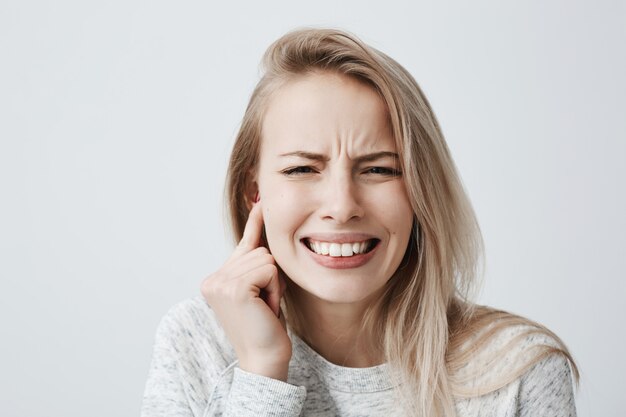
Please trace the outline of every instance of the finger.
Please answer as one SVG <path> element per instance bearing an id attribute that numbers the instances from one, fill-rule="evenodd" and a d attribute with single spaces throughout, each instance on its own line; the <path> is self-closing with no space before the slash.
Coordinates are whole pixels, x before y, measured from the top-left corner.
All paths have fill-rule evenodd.
<path id="1" fill-rule="evenodd" d="M 262 290 L 264 290 L 267 304 L 275 315 L 277 317 L 280 309 L 280 284 L 278 278 L 278 271 L 276 266 L 272 264 L 268 265 L 265 265 L 246 274 L 242 279 L 251 286 L 256 287 L 255 293 L 259 298 Z"/>
<path id="2" fill-rule="evenodd" d="M 230 279 L 236 279 L 248 273 L 248 272 L 268 264 L 275 264 L 273 256 L 267 253 L 257 252 L 257 249 L 242 256 L 229 264 L 227 274 Z"/>
<path id="3" fill-rule="evenodd" d="M 248 252 L 258 247 L 259 247 L 260 240 L 263 228 L 263 221 L 261 203 L 257 202 L 253 206 L 248 216 L 242 237 L 235 251 L 239 255 L 242 253 Z"/>
<path id="4" fill-rule="evenodd" d="M 252 208 L 249 214 L 239 246 L 247 248 L 250 250 L 257 248 L 262 234 L 263 222 L 261 203 L 257 201 Z"/>
<path id="5" fill-rule="evenodd" d="M 268 295 L 267 300 L 268 304 L 276 316 L 279 317 L 280 307 L 280 302 L 282 294 L 280 279 L 277 273 L 271 279 L 265 289 Z"/>
<path id="6" fill-rule="evenodd" d="M 271 255 L 268 249 L 262 246 L 260 246 L 252 250 L 245 252 L 239 247 L 235 249 L 235 250 L 221 268 L 225 269 L 228 268 L 229 270 L 234 266 L 239 265 L 246 262 L 250 259 L 264 255 Z"/>

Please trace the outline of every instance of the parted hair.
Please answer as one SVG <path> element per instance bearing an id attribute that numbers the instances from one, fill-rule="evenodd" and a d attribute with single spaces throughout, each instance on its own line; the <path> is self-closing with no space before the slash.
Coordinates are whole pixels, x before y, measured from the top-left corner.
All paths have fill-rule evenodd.
<path id="1" fill-rule="evenodd" d="M 250 174 L 258 164 L 264 114 L 269 99 L 275 91 L 290 80 L 320 71 L 330 71 L 359 79 L 377 92 L 385 104 L 400 161 L 402 176 L 414 215 L 411 236 L 400 266 L 385 285 L 384 294 L 364 315 L 362 324 L 379 336 L 380 347 L 397 383 L 396 392 L 408 416 L 455 416 L 455 399 L 483 395 L 496 390 L 516 379 L 547 355 L 557 354 L 566 357 L 578 382 L 578 370 L 566 346 L 555 334 L 540 324 L 510 313 L 475 304 L 472 300 L 481 281 L 484 262 L 483 241 L 478 223 L 437 120 L 427 99 L 410 73 L 392 58 L 363 42 L 352 33 L 336 29 L 304 28 L 289 32 L 270 45 L 262 60 L 263 73 L 250 98 L 232 150 L 227 174 L 224 200 L 235 243 L 241 239 L 250 209 Z M 282 303 L 286 319 L 292 328 L 306 340 L 306 325 L 300 318 L 288 285 Z M 494 365 L 493 361 L 515 351 L 520 353 L 519 359 L 495 378 L 491 378 L 476 386 L 475 382 Z M 519 329 L 494 352 L 488 350 L 510 329 Z M 481 351 L 488 352 L 491 360 L 479 361 Z M 526 348 L 533 337 L 539 341 Z"/>

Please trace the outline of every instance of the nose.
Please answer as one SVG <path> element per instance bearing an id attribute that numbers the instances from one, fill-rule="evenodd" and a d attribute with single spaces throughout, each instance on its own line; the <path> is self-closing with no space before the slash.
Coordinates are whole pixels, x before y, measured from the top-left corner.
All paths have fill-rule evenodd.
<path id="1" fill-rule="evenodd" d="M 354 182 L 351 173 L 347 172 L 341 172 L 330 176 L 323 186 L 326 190 L 322 190 L 323 202 L 320 213 L 323 220 L 341 224 L 346 223 L 352 220 L 361 219 L 364 215 L 364 209 L 360 201 L 358 188 Z"/>

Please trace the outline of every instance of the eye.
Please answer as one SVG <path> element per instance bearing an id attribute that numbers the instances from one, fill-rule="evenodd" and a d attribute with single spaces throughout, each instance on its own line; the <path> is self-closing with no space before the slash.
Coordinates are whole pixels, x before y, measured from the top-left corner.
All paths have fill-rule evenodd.
<path id="1" fill-rule="evenodd" d="M 371 167 L 365 172 L 367 173 L 371 173 L 380 175 L 385 176 L 399 176 L 401 175 L 401 171 L 392 168 L 380 167 Z"/>
<path id="2" fill-rule="evenodd" d="M 298 167 L 290 168 L 283 171 L 282 172 L 284 175 L 291 176 L 306 174 L 313 172 L 313 168 L 309 166 L 300 166 Z"/>

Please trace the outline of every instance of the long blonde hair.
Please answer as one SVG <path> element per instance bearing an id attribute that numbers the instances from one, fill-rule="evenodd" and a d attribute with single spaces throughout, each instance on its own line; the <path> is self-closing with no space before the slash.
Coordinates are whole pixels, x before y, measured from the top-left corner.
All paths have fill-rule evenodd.
<path id="1" fill-rule="evenodd" d="M 517 378 L 546 355 L 557 352 L 568 358 L 578 381 L 578 371 L 568 350 L 558 337 L 543 326 L 518 316 L 472 303 L 473 290 L 482 274 L 483 244 L 479 227 L 436 118 L 425 96 L 412 76 L 397 62 L 383 53 L 365 44 L 352 34 L 337 29 L 300 29 L 288 33 L 273 43 L 263 57 L 264 74 L 253 91 L 232 151 L 225 188 L 225 200 L 236 243 L 241 239 L 249 211 L 246 196 L 250 196 L 250 172 L 257 167 L 264 111 L 271 94 L 291 79 L 317 71 L 332 71 L 364 81 L 375 90 L 386 104 L 407 192 L 414 214 L 411 237 L 400 267 L 386 284 L 384 296 L 368 310 L 363 320 L 380 338 L 380 345 L 398 383 L 398 393 L 407 414 L 411 416 L 454 416 L 454 399 L 480 395 L 496 390 Z M 541 343 L 533 356 L 527 357 L 522 365 L 479 387 L 468 387 L 468 380 L 476 380 L 477 373 L 463 372 L 485 347 L 506 329 L 514 326 L 522 329 L 500 352 L 500 357 L 513 349 L 511 343 L 524 340 L 534 334 L 543 334 L 555 343 Z M 302 330 L 289 286 L 283 299 L 286 318 L 293 328 Z M 485 374 L 488 362 L 476 372 Z"/>

